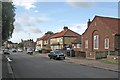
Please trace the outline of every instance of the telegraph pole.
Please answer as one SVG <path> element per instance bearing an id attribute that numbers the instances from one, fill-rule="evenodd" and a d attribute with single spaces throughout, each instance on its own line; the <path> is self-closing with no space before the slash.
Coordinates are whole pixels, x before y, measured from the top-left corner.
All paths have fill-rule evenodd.
<path id="1" fill-rule="evenodd" d="M 29 34 L 29 41 L 30 39 L 30 32 Z"/>

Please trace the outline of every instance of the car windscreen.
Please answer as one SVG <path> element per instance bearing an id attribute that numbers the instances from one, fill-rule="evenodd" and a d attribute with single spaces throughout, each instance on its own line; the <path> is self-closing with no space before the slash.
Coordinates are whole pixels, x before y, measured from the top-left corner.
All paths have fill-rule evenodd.
<path id="1" fill-rule="evenodd" d="M 61 54 L 63 52 L 61 51 L 55 51 L 55 54 Z"/>

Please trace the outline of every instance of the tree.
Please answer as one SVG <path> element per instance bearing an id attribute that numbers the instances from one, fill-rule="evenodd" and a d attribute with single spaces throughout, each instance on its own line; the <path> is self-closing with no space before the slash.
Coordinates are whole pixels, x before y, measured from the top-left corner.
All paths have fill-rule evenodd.
<path id="1" fill-rule="evenodd" d="M 24 43 L 22 39 L 21 40 L 21 41 L 18 45 L 19 48 L 23 48 L 24 47 Z"/>
<path id="2" fill-rule="evenodd" d="M 50 34 L 50 35 L 54 33 L 51 31 L 49 31 L 44 34 Z"/>
<path id="3" fill-rule="evenodd" d="M 23 43 L 22 42 L 18 44 L 19 49 L 20 48 L 23 48 Z"/>
<path id="4" fill-rule="evenodd" d="M 13 34 L 14 27 L 13 22 L 14 24 L 15 18 L 14 19 L 15 15 L 15 8 L 12 2 L 2 2 L 2 42 L 4 42 L 8 40 L 8 39 L 12 37 L 12 32 Z"/>

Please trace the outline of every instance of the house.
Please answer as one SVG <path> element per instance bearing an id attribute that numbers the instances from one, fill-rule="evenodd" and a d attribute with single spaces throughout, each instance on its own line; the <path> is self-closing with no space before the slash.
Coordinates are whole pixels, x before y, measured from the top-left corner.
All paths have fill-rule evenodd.
<path id="1" fill-rule="evenodd" d="M 16 43 L 11 42 L 13 41 L 8 41 L 4 42 L 5 49 L 6 48 L 11 48 L 9 49 L 13 48 L 16 48 L 17 50 L 18 44 Z"/>
<path id="2" fill-rule="evenodd" d="M 91 22 L 89 18 L 88 25 L 88 26 L 86 30 L 82 35 L 82 52 L 83 50 L 86 54 L 86 58 L 93 59 L 95 59 L 105 57 L 108 55 L 106 54 L 116 54 L 120 53 L 119 51 L 120 49 L 120 30 L 119 32 L 120 28 L 120 25 L 117 24 L 120 22 L 120 19 L 116 18 L 105 17 L 99 16 L 95 16 L 93 20 Z"/>
<path id="3" fill-rule="evenodd" d="M 33 39 L 27 39 L 29 40 L 24 40 L 23 43 L 24 50 L 27 50 L 28 48 L 35 49 L 35 41 L 34 43 Z"/>
<path id="4" fill-rule="evenodd" d="M 81 35 L 69 29 L 67 28 L 69 27 L 64 27 L 62 31 L 57 33 L 52 36 L 50 42 L 51 48 L 52 50 L 61 49 L 72 48 L 72 42 L 79 36 Z"/>
<path id="5" fill-rule="evenodd" d="M 50 39 L 53 34 L 53 32 L 49 31 L 42 36 L 43 37 L 37 38 L 36 44 L 36 48 L 39 49 L 46 48 L 50 48 Z"/>
<path id="6" fill-rule="evenodd" d="M 83 57 L 82 54 L 84 55 L 81 51 L 81 36 L 77 37 L 72 43 L 72 48 L 75 52 L 75 56 L 79 56 Z"/>

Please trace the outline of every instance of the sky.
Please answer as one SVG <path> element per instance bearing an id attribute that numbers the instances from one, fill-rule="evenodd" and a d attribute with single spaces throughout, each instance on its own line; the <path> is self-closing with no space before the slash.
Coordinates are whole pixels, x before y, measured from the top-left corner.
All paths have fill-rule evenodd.
<path id="1" fill-rule="evenodd" d="M 21 41 L 21 39 L 25 40 L 30 39 L 34 39 L 32 40 L 36 41 L 36 39 L 42 37 L 47 31 L 51 31 L 55 33 L 60 31 L 63 30 L 63 27 L 66 26 L 70 29 L 82 35 L 82 33 L 86 30 L 87 26 L 88 19 L 92 20 L 96 15 L 98 16 L 102 16 L 109 17 L 118 18 L 118 2 L 113 1 L 109 2 L 93 2 L 95 1 L 87 2 L 88 1 L 84 2 L 85 1 L 80 2 L 78 2 L 82 0 L 76 0 L 76 2 L 71 2 L 74 0 L 66 0 L 58 2 L 53 0 L 52 2 L 49 2 L 46 0 L 46 2 L 41 0 L 42 1 L 34 0 L 25 0 L 27 1 L 21 0 L 13 0 L 13 4 L 14 4 L 16 8 L 15 13 L 16 13 L 14 25 L 15 28 L 11 39 L 9 40 L 16 43 L 22 42 Z"/>

